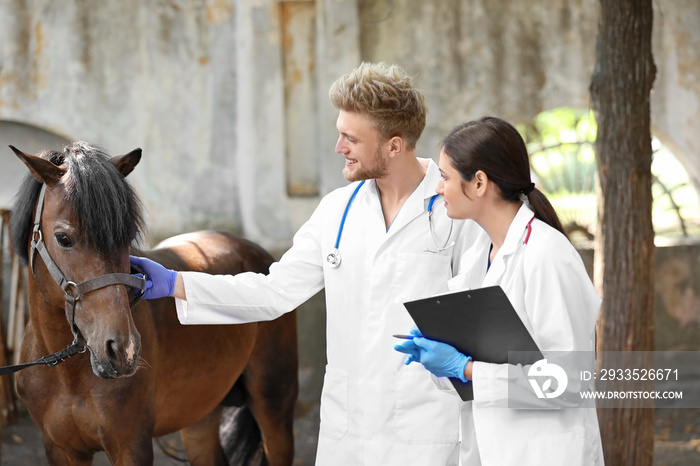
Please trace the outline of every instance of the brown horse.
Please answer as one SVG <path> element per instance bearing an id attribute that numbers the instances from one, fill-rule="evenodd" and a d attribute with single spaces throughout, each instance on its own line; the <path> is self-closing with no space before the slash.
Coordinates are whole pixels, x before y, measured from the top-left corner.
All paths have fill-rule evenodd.
<path id="1" fill-rule="evenodd" d="M 129 250 L 142 225 L 140 202 L 125 178 L 140 161 L 141 149 L 114 159 L 84 142 L 74 142 L 61 152 L 44 151 L 36 156 L 11 148 L 30 170 L 13 205 L 10 227 L 13 246 L 20 258 L 29 264 L 29 319 L 20 353 L 21 362 L 31 361 L 67 347 L 73 341 L 84 344 L 87 350 L 54 367 L 32 366 L 17 374 L 18 391 L 29 412 L 42 431 L 46 455 L 51 465 L 90 465 L 96 451 L 105 451 L 113 465 L 152 465 L 154 458 L 152 438 L 179 431 L 191 465 L 248 464 L 253 461 L 276 466 L 293 464 L 293 410 L 298 390 L 296 324 L 294 311 L 273 321 L 238 325 L 184 326 L 178 322 L 173 299 L 143 300 L 130 309 L 131 288 L 115 281 L 84 292 L 83 283 L 102 276 L 130 276 L 129 253 L 149 257 L 172 269 L 205 271 L 214 274 L 234 274 L 248 270 L 266 274 L 273 258 L 260 247 L 244 239 L 222 232 L 203 231 L 174 237 L 149 252 Z M 218 437 L 223 405 L 242 405 L 238 418 L 255 422 L 238 435 L 254 442 L 241 441 L 230 447 L 242 449 L 227 459 Z M 66 281 L 59 287 L 47 262 L 53 262 Z"/>

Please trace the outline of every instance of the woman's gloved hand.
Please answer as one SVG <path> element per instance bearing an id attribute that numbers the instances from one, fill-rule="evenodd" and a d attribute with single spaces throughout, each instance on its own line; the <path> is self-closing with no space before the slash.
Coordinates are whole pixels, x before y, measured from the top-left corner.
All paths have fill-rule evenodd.
<path id="1" fill-rule="evenodd" d="M 427 339 L 423 337 L 416 337 L 411 341 L 421 349 L 420 361 L 430 372 L 439 377 L 454 377 L 459 379 L 464 382 L 467 382 L 464 372 L 467 364 L 471 357 L 464 355 L 448 344 Z"/>
<path id="2" fill-rule="evenodd" d="M 143 271 L 146 276 L 146 284 L 143 299 L 154 299 L 172 296 L 174 292 L 175 280 L 177 276 L 177 272 L 166 268 L 160 264 L 146 258 L 130 256 L 130 263 Z"/>
<path id="3" fill-rule="evenodd" d="M 420 348 L 411 340 L 406 341 L 403 343 L 395 345 L 394 348 L 396 351 L 404 353 L 408 355 L 405 360 L 405 364 L 408 365 L 412 362 L 420 362 Z M 411 329 L 410 334 L 414 337 L 422 337 L 421 332 L 417 329 Z"/>
<path id="4" fill-rule="evenodd" d="M 409 355 L 406 360 L 406 364 L 413 362 L 420 362 L 425 368 L 438 377 L 452 377 L 457 378 L 464 382 L 468 381 L 464 374 L 466 365 L 472 358 L 461 353 L 450 345 L 425 338 L 416 330 L 417 334 L 415 334 L 413 339 L 395 346 L 394 349 Z"/>

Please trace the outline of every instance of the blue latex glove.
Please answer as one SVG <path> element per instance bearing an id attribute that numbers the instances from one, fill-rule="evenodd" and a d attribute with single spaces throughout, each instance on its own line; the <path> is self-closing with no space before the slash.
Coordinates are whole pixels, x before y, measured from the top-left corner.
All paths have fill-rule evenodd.
<path id="1" fill-rule="evenodd" d="M 439 377 L 452 377 L 457 378 L 464 382 L 467 382 L 464 373 L 467 364 L 471 357 L 464 355 L 448 344 L 427 339 L 423 337 L 416 337 L 410 341 L 420 349 L 420 357 L 419 362 L 432 373 Z"/>
<path id="2" fill-rule="evenodd" d="M 154 299 L 173 296 L 177 272 L 166 268 L 154 261 L 142 257 L 130 256 L 130 263 L 143 271 L 146 275 L 146 280 L 145 291 L 143 299 Z"/>
<path id="3" fill-rule="evenodd" d="M 408 354 L 405 361 L 405 364 L 408 365 L 413 362 L 420 362 L 420 348 L 412 340 L 408 340 L 400 344 L 395 345 L 394 348 L 396 351 Z M 415 337 L 422 337 L 421 332 L 417 329 L 412 329 L 409 333 Z"/>
<path id="4" fill-rule="evenodd" d="M 420 362 L 420 348 L 412 340 L 408 340 L 400 344 L 395 345 L 394 348 L 397 351 L 408 355 L 405 360 L 406 366 L 412 362 Z"/>

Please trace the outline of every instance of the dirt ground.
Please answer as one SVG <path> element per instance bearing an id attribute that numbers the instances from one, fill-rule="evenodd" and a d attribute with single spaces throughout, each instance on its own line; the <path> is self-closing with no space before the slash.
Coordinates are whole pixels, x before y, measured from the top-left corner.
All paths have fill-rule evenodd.
<path id="1" fill-rule="evenodd" d="M 0 453 L 0 466 L 48 466 L 41 441 L 41 433 L 30 417 L 25 414 L 20 417 L 17 423 L 4 427 L 2 434 L 2 447 Z M 314 464 L 319 421 L 319 402 L 313 402 L 307 403 L 300 401 L 297 405 L 294 428 L 295 440 L 295 455 L 294 466 L 310 466 Z M 166 455 L 163 449 L 180 458 L 184 458 L 184 451 L 177 433 L 154 440 L 155 466 L 181 466 L 186 463 L 172 458 Z M 110 462 L 104 453 L 100 453 L 95 456 L 93 466 L 109 466 Z"/>
<path id="2" fill-rule="evenodd" d="M 655 443 L 654 466 L 687 466 L 700 464 L 700 409 L 665 409 L 655 411 Z M 3 430 L 2 449 L 0 453 L 0 464 L 4 466 L 44 466 L 48 464 L 44 456 L 39 430 L 30 418 L 25 415 L 15 424 L 8 426 Z M 318 430 L 319 408 L 318 402 L 298 402 L 295 424 L 295 446 L 296 450 L 294 466 L 312 466 L 314 462 Z M 154 443 L 156 455 L 155 466 L 181 466 L 183 463 L 170 458 Z M 183 456 L 178 436 L 174 434 L 160 439 L 162 444 L 177 455 Z M 94 466 L 109 466 L 109 462 L 103 453 L 95 457 Z"/>

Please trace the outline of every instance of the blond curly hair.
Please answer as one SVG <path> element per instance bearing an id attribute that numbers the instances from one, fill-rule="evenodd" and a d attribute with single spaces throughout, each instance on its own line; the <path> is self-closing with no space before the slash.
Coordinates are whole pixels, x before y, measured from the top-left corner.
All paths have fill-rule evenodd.
<path id="1" fill-rule="evenodd" d="M 336 80 L 330 88 L 329 95 L 332 103 L 338 110 L 358 113 L 369 117 L 384 138 L 399 136 L 405 140 L 408 148 L 413 150 L 426 124 L 427 109 L 423 95 L 412 83 L 412 79 L 402 67 L 381 62 L 377 63 L 369 63 L 363 62 L 358 68 Z"/>

